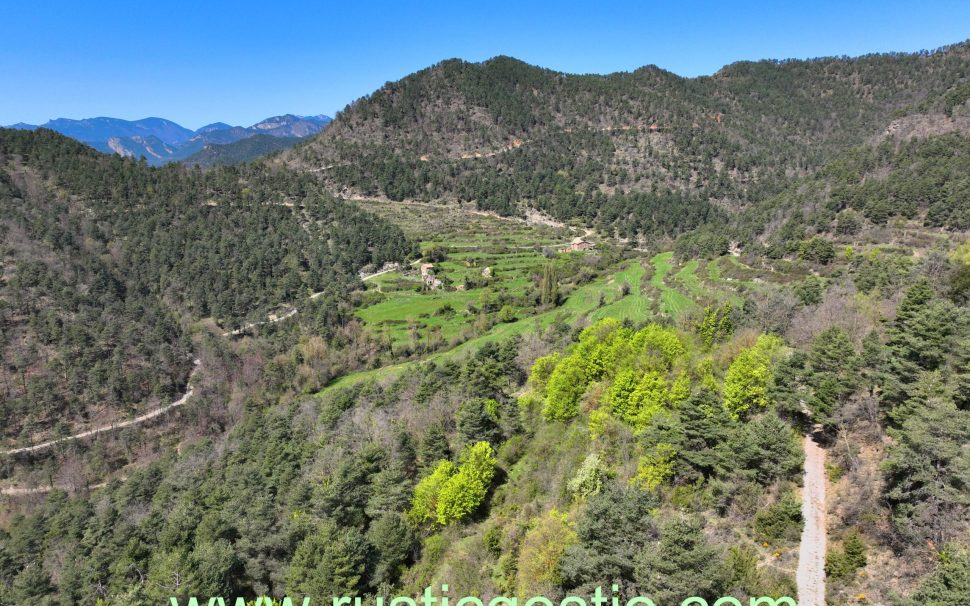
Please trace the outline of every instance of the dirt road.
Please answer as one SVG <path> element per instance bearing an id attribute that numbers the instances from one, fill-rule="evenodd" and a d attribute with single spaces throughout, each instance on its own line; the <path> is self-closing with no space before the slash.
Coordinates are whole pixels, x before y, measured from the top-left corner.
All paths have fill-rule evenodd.
<path id="1" fill-rule="evenodd" d="M 826 516 L 826 497 L 825 452 L 809 435 L 804 438 L 805 467 L 802 503 L 802 514 L 804 523 L 799 552 L 799 560 L 796 577 L 799 606 L 825 606 L 825 567 L 827 537 Z"/>
<path id="2" fill-rule="evenodd" d="M 55 489 L 65 490 L 69 492 L 72 488 L 65 486 L 57 486 L 53 488 L 49 486 L 43 486 L 30 488 L 13 486 L 0 488 L 0 495 L 5 496 L 25 496 L 39 494 L 46 494 Z M 103 488 L 108 485 L 106 481 L 100 483 L 87 486 L 88 490 Z"/>
<path id="3" fill-rule="evenodd" d="M 17 448 L 4 451 L 5 455 L 12 455 L 30 453 L 40 451 L 62 443 L 94 436 L 98 434 L 123 428 L 142 423 L 183 405 L 193 397 L 194 390 L 190 383 L 184 394 L 177 400 L 165 406 L 150 411 L 132 419 L 99 427 L 72 435 L 30 446 Z M 190 380 L 197 371 L 201 360 L 196 359 L 194 362 L 195 368 L 190 376 Z"/>

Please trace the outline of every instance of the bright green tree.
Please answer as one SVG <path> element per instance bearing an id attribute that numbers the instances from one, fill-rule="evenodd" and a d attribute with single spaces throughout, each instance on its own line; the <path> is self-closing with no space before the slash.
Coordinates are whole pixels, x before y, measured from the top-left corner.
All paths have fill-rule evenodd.
<path id="1" fill-rule="evenodd" d="M 643 429 L 649 424 L 652 418 L 666 407 L 670 401 L 670 391 L 664 376 L 654 371 L 648 371 L 642 376 L 630 398 L 633 416 L 629 419 L 637 429 Z"/>
<path id="2" fill-rule="evenodd" d="M 410 519 L 417 523 L 426 523 L 434 521 L 437 515 L 437 507 L 439 495 L 444 485 L 455 474 L 455 467 L 452 462 L 445 460 L 438 463 L 431 474 L 421 480 L 415 488 L 411 508 L 408 514 Z"/>
<path id="3" fill-rule="evenodd" d="M 496 463 L 491 445 L 487 442 L 479 442 L 470 446 L 462 453 L 458 471 L 442 485 L 436 504 L 436 519 L 439 524 L 445 525 L 462 520 L 478 509 L 484 501 L 494 476 Z"/>
<path id="4" fill-rule="evenodd" d="M 576 416 L 579 411 L 579 401 L 586 389 L 588 380 L 584 361 L 576 356 L 571 355 L 560 362 L 552 373 L 548 383 L 547 398 L 543 411 L 543 415 L 546 420 L 567 420 Z"/>
<path id="5" fill-rule="evenodd" d="M 632 401 L 632 396 L 639 383 L 639 377 L 636 371 L 630 369 L 619 372 L 611 385 L 607 394 L 607 398 L 611 408 L 613 415 L 620 419 L 628 422 L 632 422 L 636 415 L 636 408 Z"/>
<path id="6" fill-rule="evenodd" d="M 561 359 L 561 354 L 554 352 L 554 353 L 538 358 L 532 366 L 529 378 L 529 383 L 534 390 L 541 395 L 545 396 L 550 377 Z"/>
<path id="7" fill-rule="evenodd" d="M 771 378 L 771 355 L 780 348 L 781 341 L 776 337 L 761 335 L 754 346 L 742 351 L 735 359 L 729 367 L 725 377 L 724 388 L 724 406 L 735 419 L 740 418 L 752 407 L 764 408 L 769 404 L 768 391 Z"/>

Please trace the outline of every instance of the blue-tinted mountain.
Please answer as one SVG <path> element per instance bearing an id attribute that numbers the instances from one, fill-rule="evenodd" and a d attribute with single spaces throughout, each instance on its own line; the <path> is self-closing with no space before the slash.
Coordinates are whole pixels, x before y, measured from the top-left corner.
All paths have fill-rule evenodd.
<path id="1" fill-rule="evenodd" d="M 223 122 L 214 122 L 216 123 L 209 124 L 200 128 L 195 131 L 197 134 L 210 132 L 220 130 L 228 129 L 232 128 L 232 126 Z"/>
<path id="2" fill-rule="evenodd" d="M 49 121 L 42 126 L 89 144 L 105 142 L 112 137 L 123 138 L 153 136 L 168 144 L 181 144 L 194 136 L 194 132 L 171 121 L 160 118 L 149 118 L 133 121 L 107 117 L 97 117 L 88 119 L 76 120 L 61 118 Z"/>
<path id="3" fill-rule="evenodd" d="M 276 136 L 297 137 L 302 138 L 318 132 L 332 120 L 326 116 L 299 116 L 290 114 L 272 117 L 255 124 L 251 127 L 261 133 Z"/>
<path id="4" fill-rule="evenodd" d="M 77 120 L 64 118 L 53 119 L 39 126 L 22 123 L 14 124 L 11 128 L 29 130 L 48 128 L 84 143 L 100 151 L 134 158 L 145 157 L 149 164 L 156 165 L 183 160 L 211 145 L 229 145 L 257 135 L 290 139 L 308 137 L 317 133 L 332 120 L 322 115 L 304 117 L 292 114 L 268 118 L 249 127 L 233 126 L 223 122 L 216 122 L 193 131 L 167 119 L 153 117 L 132 121 L 108 117 L 100 117 Z M 246 146 L 230 152 L 228 157 L 244 157 L 247 161 L 257 156 L 250 157 L 243 151 L 274 150 L 289 147 L 264 143 Z"/>

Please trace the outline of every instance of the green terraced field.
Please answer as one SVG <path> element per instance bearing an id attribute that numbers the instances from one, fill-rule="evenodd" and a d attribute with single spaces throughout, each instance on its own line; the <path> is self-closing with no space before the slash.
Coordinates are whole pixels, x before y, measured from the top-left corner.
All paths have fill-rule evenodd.
<path id="1" fill-rule="evenodd" d="M 673 277 L 684 285 L 689 293 L 697 298 L 701 298 L 710 297 L 710 293 L 703 287 L 697 274 L 699 264 L 698 260 L 694 259 L 687 262 Z"/>
<path id="2" fill-rule="evenodd" d="M 567 230 L 526 224 L 447 207 L 421 204 L 360 203 L 364 207 L 388 217 L 419 242 L 423 250 L 434 244 L 446 249 L 446 259 L 434 265 L 436 273 L 448 286 L 442 290 L 422 291 L 417 265 L 376 277 L 366 283 L 374 301 L 356 312 L 368 330 L 387 339 L 393 348 L 438 340 L 439 350 L 420 359 L 348 375 L 332 384 L 328 389 L 364 380 L 391 377 L 413 364 L 452 359 L 466 355 L 487 343 L 547 327 L 557 319 L 573 325 L 610 317 L 641 323 L 652 320 L 658 311 L 674 318 L 711 300 L 742 302 L 735 289 L 741 284 L 757 286 L 749 281 L 755 272 L 733 257 L 724 257 L 707 262 L 692 259 L 678 268 L 671 252 L 660 253 L 649 260 L 654 272 L 645 285 L 646 259 L 625 260 L 611 272 L 565 293 L 567 298 L 558 307 L 537 313 L 528 301 L 535 291 L 535 280 L 545 264 L 554 258 L 562 278 L 581 267 L 583 255 L 554 253 L 574 235 Z M 515 320 L 497 324 L 492 311 L 493 325 L 482 334 L 475 328 L 484 302 L 504 300 L 513 309 Z M 493 279 L 485 285 L 481 273 L 486 266 L 492 269 Z"/>
<path id="3" fill-rule="evenodd" d="M 665 252 L 654 256 L 651 261 L 655 269 L 654 275 L 651 279 L 651 284 L 661 292 L 661 303 L 664 313 L 673 316 L 677 316 L 694 306 L 693 301 L 682 293 L 667 285 L 665 279 L 672 269 L 673 252 Z"/>
<path id="4" fill-rule="evenodd" d="M 496 320 L 497 308 L 508 306 L 517 319 L 535 315 L 530 297 L 535 291 L 535 279 L 549 260 L 548 253 L 559 249 L 575 236 L 569 229 L 537 225 L 473 212 L 453 206 L 418 203 L 390 203 L 378 201 L 359 201 L 361 206 L 396 223 L 425 250 L 437 245 L 447 251 L 446 260 L 434 264 L 435 275 L 446 283 L 443 289 L 423 290 L 417 265 L 377 277 L 367 283 L 375 302 L 357 311 L 357 315 L 371 332 L 389 341 L 394 348 L 421 343 L 427 339 L 448 342 L 470 338 L 484 308 L 491 309 L 492 320 Z M 566 277 L 577 268 L 571 267 L 567 255 L 553 255 L 562 277 Z M 490 268 L 492 277 L 486 280 L 483 276 L 484 268 Z"/>
<path id="5" fill-rule="evenodd" d="M 642 279 L 646 271 L 639 261 L 630 262 L 628 267 L 614 274 L 612 282 L 603 286 L 603 290 L 607 304 L 594 311 L 589 318 L 593 321 L 607 317 L 614 317 L 622 320 L 629 319 L 637 323 L 649 320 L 653 315 L 651 311 L 651 300 L 642 293 Z M 629 294 L 622 296 L 622 286 L 625 282 L 629 287 Z"/>
<path id="6" fill-rule="evenodd" d="M 600 292 L 620 291 L 613 275 L 609 278 L 599 278 L 578 288 L 558 307 L 532 316 L 519 319 L 513 322 L 495 325 L 485 334 L 468 340 L 453 348 L 427 356 L 420 360 L 409 361 L 346 375 L 335 381 L 321 391 L 320 396 L 332 390 L 356 384 L 363 381 L 391 379 L 406 369 L 427 362 L 441 362 L 458 359 L 472 353 L 487 343 L 501 340 L 535 330 L 543 330 L 557 320 L 575 325 L 583 318 L 595 319 L 595 313 L 606 308 L 598 308 Z M 642 276 L 643 268 L 635 262 L 636 267 L 628 267 L 626 276 L 633 277 L 638 273 Z"/>
<path id="7" fill-rule="evenodd" d="M 533 315 L 522 317 L 513 322 L 497 324 L 484 334 L 470 339 L 450 349 L 431 354 L 419 360 L 404 362 L 344 376 L 319 393 L 324 394 L 333 389 L 353 385 L 362 381 L 392 379 L 408 368 L 427 362 L 441 362 L 459 359 L 472 353 L 487 343 L 498 341 L 532 331 L 544 329 L 557 320 L 578 326 L 583 320 L 591 322 L 606 317 L 629 319 L 637 323 L 649 321 L 654 317 L 651 298 L 643 294 L 642 283 L 646 270 L 639 260 L 625 261 L 612 275 L 598 278 L 574 290 L 559 307 Z M 691 298 L 666 284 L 666 280 L 673 268 L 671 251 L 654 256 L 650 261 L 655 270 L 649 283 L 661 293 L 661 304 L 665 313 L 676 316 L 697 305 Z M 395 320 L 398 314 L 406 314 L 418 309 L 426 310 L 443 304 L 453 295 L 467 295 L 471 293 L 443 293 L 426 303 L 408 302 L 385 303 L 370 312 L 385 320 Z M 678 272 L 680 281 L 697 280 L 698 262 L 690 261 Z M 725 286 L 738 282 L 721 278 L 719 265 L 723 258 L 708 263 L 706 270 L 709 277 L 717 277 Z M 740 298 L 731 290 L 717 288 L 711 292 L 720 299 L 740 304 Z M 622 296 L 622 286 L 624 282 L 630 286 L 629 294 Z M 606 304 L 600 305 L 601 295 Z"/>

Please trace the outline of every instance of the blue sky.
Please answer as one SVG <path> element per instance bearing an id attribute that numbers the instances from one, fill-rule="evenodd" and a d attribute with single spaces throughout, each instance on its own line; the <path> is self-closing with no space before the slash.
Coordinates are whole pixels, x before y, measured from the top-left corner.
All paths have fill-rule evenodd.
<path id="1" fill-rule="evenodd" d="M 40 123 L 55 117 L 78 118 L 105 115 L 131 119 L 159 115 L 195 128 L 217 120 L 246 125 L 277 113 L 333 114 L 354 99 L 418 69 L 453 56 L 477 62 L 502 53 L 542 66 L 573 73 L 608 73 L 654 64 L 684 76 L 711 74 L 725 64 L 744 59 L 795 58 L 930 49 L 970 38 L 970 0 L 905 2 L 896 1 L 738 2 L 643 1 L 635 2 L 503 2 L 363 2 L 218 1 L 164 2 L 159 0 L 86 2 L 53 0 L 7 1 L 0 8 L 0 124 L 19 122 Z"/>

